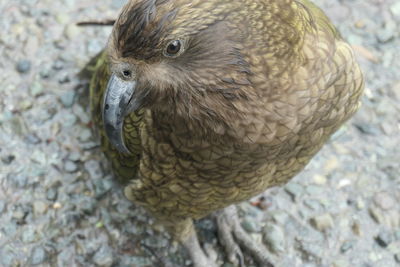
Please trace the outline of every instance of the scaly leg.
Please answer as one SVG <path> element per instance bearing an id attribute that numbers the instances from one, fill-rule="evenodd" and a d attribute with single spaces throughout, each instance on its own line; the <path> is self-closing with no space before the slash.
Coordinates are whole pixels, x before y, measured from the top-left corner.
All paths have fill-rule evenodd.
<path id="1" fill-rule="evenodd" d="M 175 239 L 179 241 L 187 250 L 192 260 L 194 267 L 217 267 L 217 264 L 208 258 L 201 247 L 199 242 L 197 236 L 193 223 L 192 219 L 187 219 L 182 221 L 171 224 L 165 224 L 168 229 Z"/>
<path id="2" fill-rule="evenodd" d="M 258 263 L 260 267 L 274 267 L 267 258 L 268 253 L 266 249 L 261 244 L 257 244 L 242 228 L 237 213 L 236 206 L 232 205 L 224 209 L 215 213 L 216 221 L 217 221 L 219 238 L 226 251 L 228 260 L 234 264 L 239 266 L 244 267 L 244 260 L 242 252 L 240 248 L 241 247 L 252 256 L 254 260 Z"/>

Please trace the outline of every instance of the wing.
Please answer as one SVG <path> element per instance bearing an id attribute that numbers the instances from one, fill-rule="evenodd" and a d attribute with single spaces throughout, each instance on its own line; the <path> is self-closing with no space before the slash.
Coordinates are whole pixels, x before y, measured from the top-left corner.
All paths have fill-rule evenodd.
<path id="1" fill-rule="evenodd" d="M 103 127 L 102 116 L 102 109 L 103 97 L 110 76 L 107 53 L 104 51 L 97 56 L 96 64 L 93 70 L 93 75 L 90 84 L 90 103 L 95 132 L 99 135 L 102 149 L 105 154 L 110 161 L 115 175 L 120 182 L 125 184 L 130 180 L 136 177 L 140 160 L 141 150 L 141 142 L 139 134 L 139 130 L 142 119 L 142 111 L 135 112 L 126 117 L 124 123 L 124 133 L 125 143 L 132 153 L 131 155 L 120 154 L 109 142 Z"/>

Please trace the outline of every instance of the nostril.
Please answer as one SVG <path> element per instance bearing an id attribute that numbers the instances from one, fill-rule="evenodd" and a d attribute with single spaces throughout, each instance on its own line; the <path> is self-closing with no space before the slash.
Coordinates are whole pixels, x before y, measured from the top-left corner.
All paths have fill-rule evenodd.
<path id="1" fill-rule="evenodd" d="M 123 72 L 122 72 L 124 77 L 130 77 L 131 75 L 131 71 L 129 70 L 123 70 Z"/>
<path id="2" fill-rule="evenodd" d="M 105 110 L 108 110 L 109 109 L 109 105 L 107 103 L 105 106 Z"/>

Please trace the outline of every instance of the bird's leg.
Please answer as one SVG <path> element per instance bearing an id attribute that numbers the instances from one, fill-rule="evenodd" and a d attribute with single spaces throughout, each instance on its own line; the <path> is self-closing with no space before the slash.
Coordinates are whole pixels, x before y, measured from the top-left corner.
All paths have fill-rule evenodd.
<path id="1" fill-rule="evenodd" d="M 170 225 L 165 223 L 165 225 L 169 231 L 174 237 L 177 240 L 186 248 L 192 260 L 194 267 L 217 267 L 216 263 L 209 259 L 204 252 L 200 245 L 193 223 L 192 219 L 186 219 L 179 222 L 174 222 L 176 223 Z"/>
<path id="2" fill-rule="evenodd" d="M 267 257 L 268 253 L 266 249 L 261 244 L 257 244 L 242 228 L 237 213 L 236 206 L 232 205 L 224 209 L 215 213 L 216 220 L 218 227 L 219 240 L 220 240 L 226 251 L 228 260 L 237 265 L 244 267 L 244 260 L 242 252 L 240 247 L 246 251 L 250 253 L 254 260 L 262 267 L 269 267 L 273 266 L 270 262 Z"/>

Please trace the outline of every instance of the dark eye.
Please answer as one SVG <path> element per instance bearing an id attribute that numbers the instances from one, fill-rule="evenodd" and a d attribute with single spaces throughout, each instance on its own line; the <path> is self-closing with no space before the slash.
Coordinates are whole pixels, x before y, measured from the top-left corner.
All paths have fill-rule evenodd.
<path id="1" fill-rule="evenodd" d="M 167 47 L 166 50 L 166 55 L 169 56 L 175 56 L 180 52 L 182 48 L 182 44 L 180 40 L 175 40 L 171 42 L 170 42 Z"/>
<path id="2" fill-rule="evenodd" d="M 131 75 L 131 71 L 129 70 L 123 70 L 122 72 L 124 77 L 129 78 Z"/>

